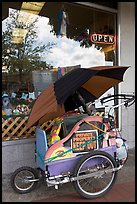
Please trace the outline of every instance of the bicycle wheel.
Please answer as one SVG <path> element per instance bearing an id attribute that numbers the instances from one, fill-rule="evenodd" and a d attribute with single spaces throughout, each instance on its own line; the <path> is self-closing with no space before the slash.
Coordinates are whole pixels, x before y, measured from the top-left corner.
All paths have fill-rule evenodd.
<path id="1" fill-rule="evenodd" d="M 83 157 L 78 163 L 75 170 L 74 171 L 74 177 L 80 177 L 82 178 L 73 182 L 73 183 L 76 190 L 82 197 L 92 199 L 92 198 L 96 198 L 101 196 L 110 190 L 116 179 L 117 173 L 118 172 L 112 170 L 117 166 L 117 165 L 115 161 L 111 155 L 105 152 L 95 150 L 95 151 Z"/>
<path id="2" fill-rule="evenodd" d="M 38 174 L 33 168 L 29 167 L 25 166 L 27 167 L 22 167 L 18 169 L 12 174 L 11 179 L 11 185 L 14 190 L 18 193 L 23 194 L 31 192 L 36 186 L 38 182 L 36 181 L 30 181 L 28 180 L 38 179 Z"/>

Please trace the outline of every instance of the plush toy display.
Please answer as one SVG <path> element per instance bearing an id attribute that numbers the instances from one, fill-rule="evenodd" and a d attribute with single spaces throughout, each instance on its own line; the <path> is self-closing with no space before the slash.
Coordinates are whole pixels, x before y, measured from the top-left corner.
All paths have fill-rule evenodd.
<path id="1" fill-rule="evenodd" d="M 2 97 L 2 107 L 3 109 L 2 114 L 5 115 L 12 115 L 12 110 L 10 106 L 11 106 L 10 101 L 8 94 L 3 94 Z"/>
<path id="2" fill-rule="evenodd" d="M 13 107 L 11 108 L 10 98 L 9 98 L 8 94 L 3 94 L 2 97 L 2 116 L 7 115 L 16 115 L 23 114 L 28 115 L 30 113 L 30 109 L 27 105 L 23 104 L 20 104 L 15 107 L 12 103 L 12 106 L 14 106 L 14 109 Z"/>
<path id="3" fill-rule="evenodd" d="M 13 110 L 13 112 L 15 115 L 22 114 L 29 114 L 30 111 L 27 105 L 21 104 L 23 105 L 16 105 L 18 106 L 14 108 L 16 109 Z"/>

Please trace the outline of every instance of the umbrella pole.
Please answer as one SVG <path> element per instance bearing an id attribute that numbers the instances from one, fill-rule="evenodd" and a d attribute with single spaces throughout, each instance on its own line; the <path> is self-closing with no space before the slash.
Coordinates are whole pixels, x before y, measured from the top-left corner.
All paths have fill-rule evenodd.
<path id="1" fill-rule="evenodd" d="M 89 115 L 91 115 L 91 114 L 90 110 L 89 110 L 84 98 L 82 96 L 77 90 L 76 92 L 77 96 L 80 101 L 82 104 L 82 106 L 85 112 Z"/>

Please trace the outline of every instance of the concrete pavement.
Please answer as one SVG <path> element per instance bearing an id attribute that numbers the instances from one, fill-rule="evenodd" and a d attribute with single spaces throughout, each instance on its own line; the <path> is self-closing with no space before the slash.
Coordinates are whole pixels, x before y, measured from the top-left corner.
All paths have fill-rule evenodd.
<path id="1" fill-rule="evenodd" d="M 62 195 L 50 198 L 41 199 L 39 200 L 35 200 L 32 202 L 135 202 L 135 182 L 131 181 L 131 182 L 115 184 L 109 192 L 103 196 L 99 198 L 93 199 L 84 199 L 80 197 L 77 193 L 73 192 L 74 193 L 69 193 Z"/>

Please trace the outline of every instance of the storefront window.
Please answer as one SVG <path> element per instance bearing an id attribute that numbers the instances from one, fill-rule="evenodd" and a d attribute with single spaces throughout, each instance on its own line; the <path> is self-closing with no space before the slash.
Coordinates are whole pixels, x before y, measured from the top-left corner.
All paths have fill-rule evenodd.
<path id="1" fill-rule="evenodd" d="M 8 20 L 11 24 L 7 28 L 5 22 L 7 19 L 4 20 L 2 29 L 3 33 L 3 49 L 2 88 L 3 93 L 7 93 L 11 98 L 14 92 L 18 99 L 18 101 L 23 98 L 23 103 L 27 101 L 29 103 L 36 99 L 42 90 L 58 78 L 58 74 L 59 68 L 74 68 L 78 66 L 84 68 L 88 68 L 93 66 L 106 65 L 117 65 L 117 58 L 116 47 L 117 43 L 116 26 L 116 14 L 106 11 L 99 10 L 94 8 L 66 2 L 46 2 L 41 8 L 38 15 L 34 14 L 35 18 L 28 18 L 28 13 L 24 12 L 23 17 L 19 15 L 19 11 L 14 10 Z M 61 21 L 62 14 L 64 17 L 64 22 Z M 13 17 L 13 21 L 9 20 Z M 21 18 L 25 20 L 23 23 Z M 28 98 L 30 94 L 32 98 Z M 29 2 L 34 4 L 36 2 Z"/>

